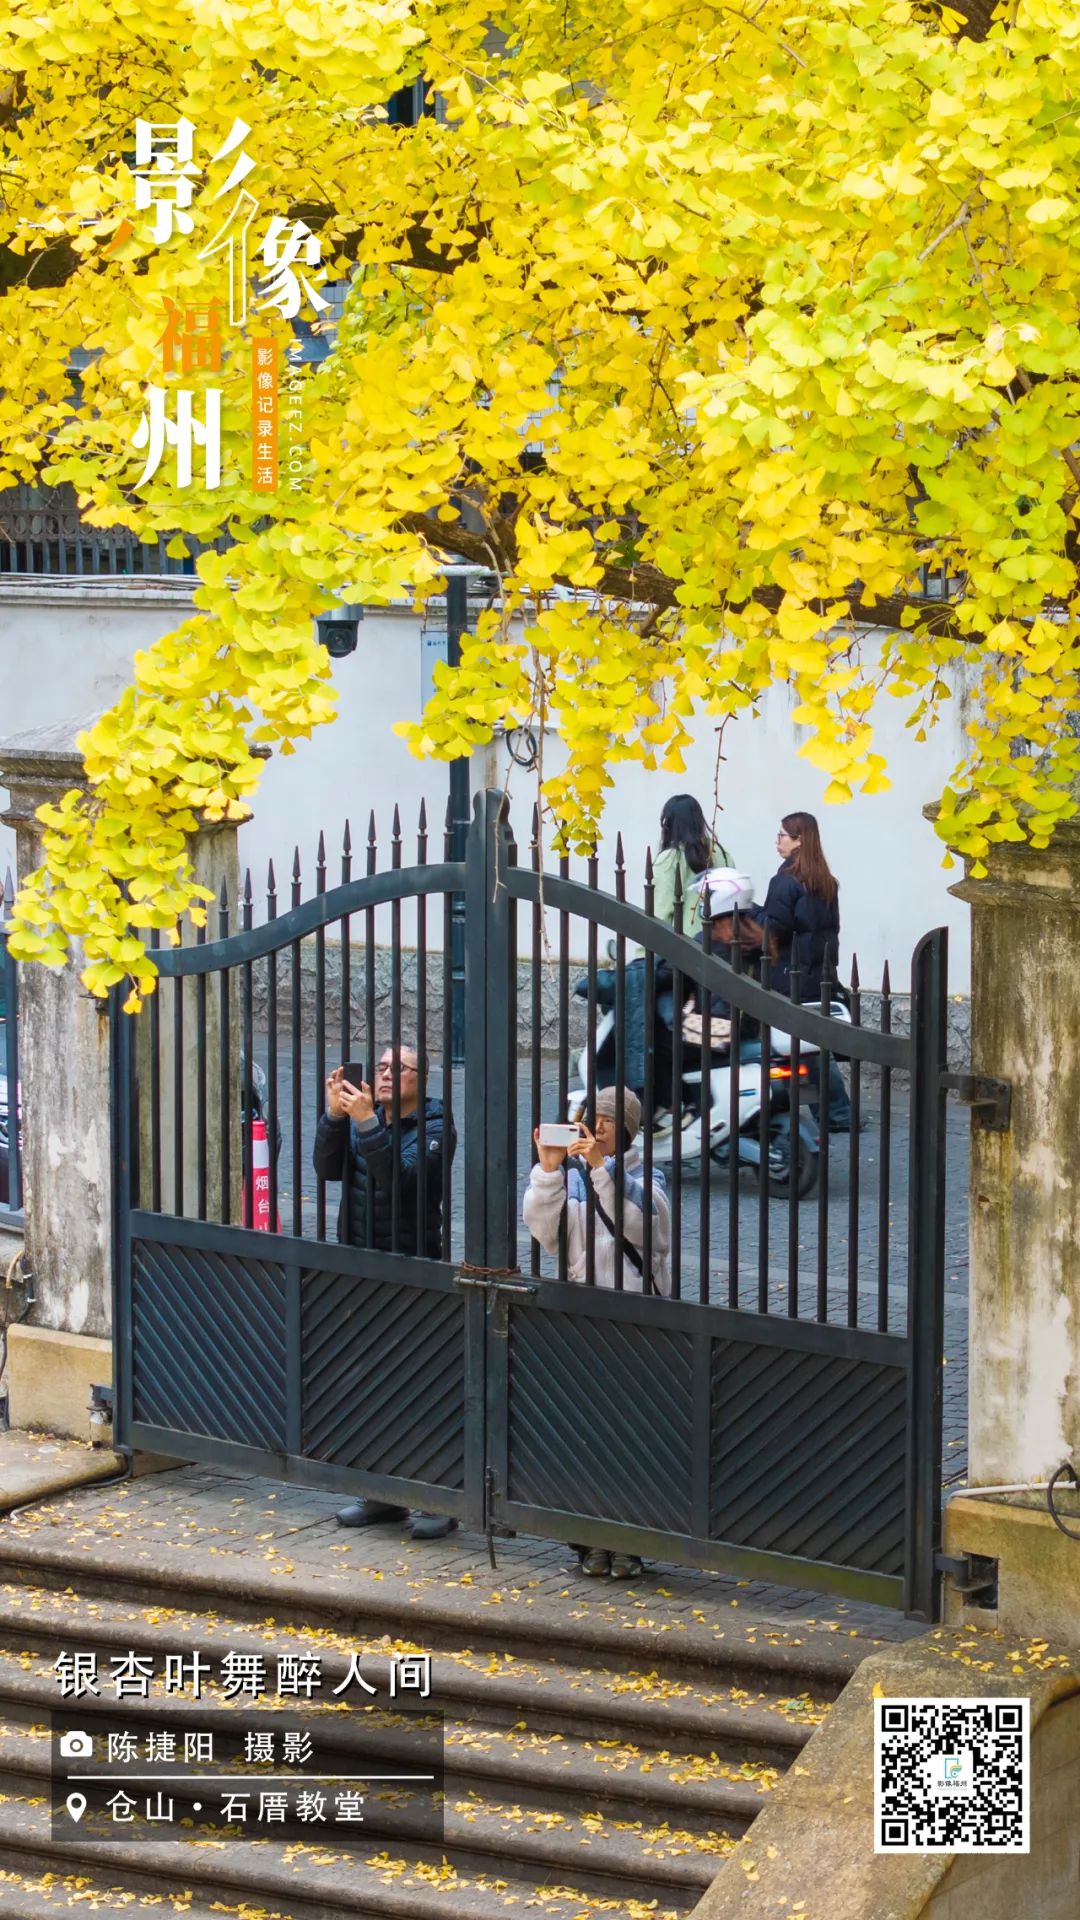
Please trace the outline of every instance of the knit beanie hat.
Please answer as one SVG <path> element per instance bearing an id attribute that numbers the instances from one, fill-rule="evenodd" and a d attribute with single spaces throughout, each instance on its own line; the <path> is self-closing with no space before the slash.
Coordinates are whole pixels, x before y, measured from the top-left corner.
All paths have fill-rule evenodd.
<path id="1" fill-rule="evenodd" d="M 623 1088 L 623 1117 L 624 1129 L 632 1141 L 638 1133 L 641 1125 L 641 1102 L 635 1093 L 629 1088 Z M 614 1120 L 616 1116 L 617 1088 L 607 1087 L 598 1091 L 595 1100 L 595 1112 L 597 1116 L 606 1115 Z"/>

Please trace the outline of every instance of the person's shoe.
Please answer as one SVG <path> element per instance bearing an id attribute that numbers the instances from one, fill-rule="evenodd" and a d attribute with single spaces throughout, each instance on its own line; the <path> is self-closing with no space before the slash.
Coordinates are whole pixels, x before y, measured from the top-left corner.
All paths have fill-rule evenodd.
<path id="1" fill-rule="evenodd" d="M 635 1579 L 643 1576 L 644 1568 L 642 1560 L 637 1555 L 614 1553 L 611 1557 L 610 1574 L 614 1579 Z"/>
<path id="2" fill-rule="evenodd" d="M 407 1518 L 407 1508 L 372 1499 L 359 1498 L 337 1511 L 336 1518 L 339 1525 L 347 1527 L 364 1527 L 403 1521 Z"/>
<path id="3" fill-rule="evenodd" d="M 582 1574 L 589 1577 L 607 1576 L 611 1569 L 611 1554 L 609 1550 L 598 1548 L 592 1548 L 579 1558 L 579 1569 Z"/>
<path id="4" fill-rule="evenodd" d="M 414 1540 L 433 1541 L 444 1538 L 458 1528 L 459 1523 L 456 1518 L 432 1513 L 418 1512 L 412 1516 L 409 1528 L 410 1535 Z"/>

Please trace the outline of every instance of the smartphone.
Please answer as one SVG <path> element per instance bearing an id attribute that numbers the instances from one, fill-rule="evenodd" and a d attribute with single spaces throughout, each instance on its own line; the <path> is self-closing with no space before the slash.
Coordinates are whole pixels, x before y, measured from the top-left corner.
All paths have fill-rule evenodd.
<path id="1" fill-rule="evenodd" d="M 342 1070 L 345 1081 L 351 1085 L 359 1091 L 366 1077 L 363 1062 L 343 1063 Z"/>
<path id="2" fill-rule="evenodd" d="M 568 1148 L 580 1139 L 580 1130 L 576 1123 L 541 1122 L 538 1131 L 538 1139 L 539 1145 L 547 1147 Z"/>

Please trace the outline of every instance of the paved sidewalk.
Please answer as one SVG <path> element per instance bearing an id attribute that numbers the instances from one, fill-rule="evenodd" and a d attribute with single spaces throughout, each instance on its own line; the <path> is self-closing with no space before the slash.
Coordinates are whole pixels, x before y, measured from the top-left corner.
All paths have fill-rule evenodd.
<path id="1" fill-rule="evenodd" d="M 198 1586 L 215 1594 L 221 1605 L 258 1605 L 301 1614 L 311 1604 L 347 1615 L 355 1608 L 400 1617 L 412 1611 L 455 1628 L 531 1641 L 559 1638 L 610 1643 L 624 1633 L 660 1649 L 660 1636 L 673 1636 L 671 1650 L 710 1661 L 746 1643 L 808 1648 L 839 1635 L 867 1651 L 874 1642 L 907 1640 L 924 1629 L 882 1608 L 654 1562 L 640 1582 L 588 1581 L 578 1576 L 572 1552 L 560 1544 L 522 1537 L 496 1541 L 497 1569 L 490 1569 L 485 1538 L 462 1530 L 437 1543 L 415 1543 L 397 1527 L 343 1531 L 333 1519 L 342 1496 L 190 1465 L 104 1488 L 86 1487 L 12 1516 L 0 1533 L 0 1557 L 32 1571 L 85 1563 L 88 1576 L 154 1585 Z"/>

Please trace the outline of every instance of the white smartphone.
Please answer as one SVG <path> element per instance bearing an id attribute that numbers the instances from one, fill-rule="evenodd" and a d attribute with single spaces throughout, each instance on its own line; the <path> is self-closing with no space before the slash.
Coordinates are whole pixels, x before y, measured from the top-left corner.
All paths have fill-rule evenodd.
<path id="1" fill-rule="evenodd" d="M 540 1122 L 538 1133 L 539 1145 L 546 1147 L 567 1148 L 576 1143 L 580 1137 L 580 1131 L 577 1123 Z"/>

